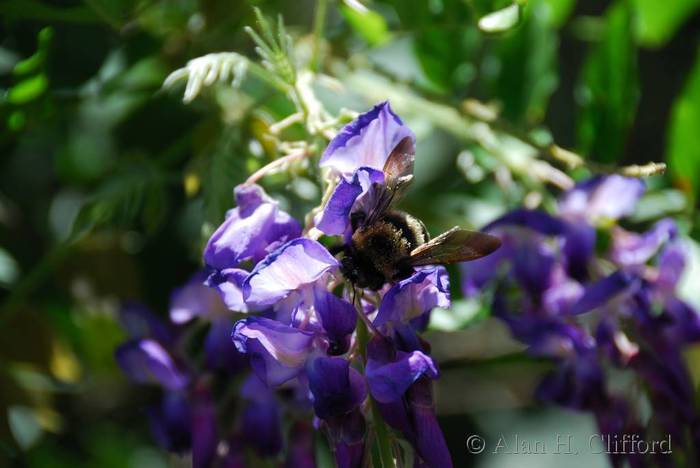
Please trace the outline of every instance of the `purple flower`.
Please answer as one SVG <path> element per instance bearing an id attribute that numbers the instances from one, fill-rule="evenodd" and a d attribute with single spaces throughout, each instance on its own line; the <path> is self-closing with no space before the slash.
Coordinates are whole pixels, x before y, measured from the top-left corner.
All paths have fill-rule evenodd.
<path id="1" fill-rule="evenodd" d="M 319 357 L 310 361 L 307 366 L 307 375 L 309 382 L 309 387 L 312 395 L 315 414 L 321 419 L 328 420 L 342 416 L 354 410 L 365 400 L 367 393 L 364 380 L 361 374 L 350 366 L 346 359 L 334 357 Z"/>
<path id="2" fill-rule="evenodd" d="M 364 167 L 357 169 L 348 179 L 342 177 L 330 197 L 323 210 L 316 218 L 316 227 L 327 235 L 339 235 L 346 234 L 351 226 L 351 218 L 356 213 L 361 213 L 366 216 L 376 197 L 374 189 L 375 185 L 384 185 L 384 175 L 382 171 Z"/>
<path id="3" fill-rule="evenodd" d="M 190 449 L 191 443 L 191 406 L 187 397 L 184 393 L 175 391 L 176 392 L 166 392 L 159 403 L 148 408 L 148 415 L 152 434 L 159 446 L 171 452 L 182 453 Z"/>
<path id="4" fill-rule="evenodd" d="M 129 376 L 132 380 L 138 383 L 157 383 L 170 390 L 181 390 L 188 384 L 188 376 L 175 361 L 165 348 L 158 342 L 152 339 L 131 340 L 117 348 L 115 357 L 123 372 Z"/>
<path id="5" fill-rule="evenodd" d="M 438 370 L 432 359 L 422 351 L 413 351 L 409 353 L 396 350 L 388 339 L 377 336 L 369 342 L 367 352 L 368 358 L 365 373 L 372 396 L 381 403 L 390 403 L 401 399 L 410 386 L 423 375 L 435 380 L 438 376 Z"/>
<path id="6" fill-rule="evenodd" d="M 222 270 L 214 270 L 205 281 L 205 285 L 210 288 L 214 288 L 219 294 L 224 303 L 229 310 L 241 312 L 249 312 L 248 307 L 243 298 L 243 283 L 250 273 L 246 270 L 235 268 L 229 268 Z"/>
<path id="7" fill-rule="evenodd" d="M 271 306 L 284 299 L 292 293 L 302 294 L 304 290 L 310 290 L 316 282 L 328 273 L 336 272 L 339 265 L 337 260 L 319 243 L 313 240 L 304 238 L 299 238 L 288 242 L 269 255 L 257 265 L 243 283 L 243 297 L 249 307 L 262 308 Z"/>
<path id="8" fill-rule="evenodd" d="M 427 268 L 418 271 L 408 278 L 397 283 L 391 287 L 383 297 L 378 313 L 374 321 L 375 327 L 380 327 L 390 322 L 401 323 L 406 323 L 427 313 L 437 307 L 450 308 L 449 279 L 445 268 L 440 266 Z"/>
<path id="9" fill-rule="evenodd" d="M 616 229 L 613 233 L 613 246 L 611 254 L 612 259 L 619 265 L 624 266 L 641 265 L 649 261 L 659 250 L 661 246 L 676 238 L 677 234 L 677 228 L 674 221 L 670 219 L 663 219 L 655 224 L 650 230 L 642 234 L 638 234 L 625 231 L 620 228 Z"/>
<path id="10" fill-rule="evenodd" d="M 202 385 L 198 385 L 194 390 L 192 398 L 192 464 L 193 468 L 207 468 L 213 465 L 217 455 L 218 437 L 214 402 L 208 389 Z"/>
<path id="11" fill-rule="evenodd" d="M 354 332 L 357 318 L 355 307 L 351 304 L 323 288 L 315 288 L 314 293 L 314 308 L 320 320 L 321 325 L 329 342 L 328 353 L 334 355 L 344 354 L 348 350 L 350 343 L 350 335 Z"/>
<path id="12" fill-rule="evenodd" d="M 257 376 L 252 375 L 241 385 L 240 395 L 246 402 L 240 422 L 240 428 L 242 439 L 251 446 L 262 456 L 275 456 L 282 450 L 282 418 L 280 407 L 274 394 Z"/>
<path id="13" fill-rule="evenodd" d="M 188 322 L 196 317 L 211 318 L 228 315 L 228 311 L 219 294 L 204 284 L 208 276 L 203 272 L 198 272 L 190 278 L 186 284 L 181 287 L 174 290 L 171 296 L 170 307 L 170 318 L 173 323 L 180 324 Z"/>
<path id="14" fill-rule="evenodd" d="M 322 157 L 320 163 L 320 167 L 332 167 L 337 173 L 347 176 L 352 175 L 357 168 L 366 167 L 381 171 L 388 156 L 401 140 L 409 136 L 412 143 L 415 143 L 415 137 L 413 133 L 392 110 L 387 101 L 377 105 L 370 111 L 361 115 L 351 123 L 345 126 L 329 144 Z"/>
<path id="15" fill-rule="evenodd" d="M 256 185 L 241 185 L 236 187 L 234 191 L 237 207 L 230 211 L 222 225 L 216 230 L 208 242 L 204 251 L 204 262 L 213 269 L 222 270 L 239 267 L 242 262 L 250 261 L 256 263 L 281 244 L 300 235 L 301 227 L 297 221 L 279 208 L 278 204 L 265 193 L 262 188 Z"/>
<path id="16" fill-rule="evenodd" d="M 239 352 L 249 354 L 251 366 L 258 377 L 270 386 L 277 386 L 297 376 L 302 370 L 313 348 L 314 338 L 314 333 L 301 330 L 274 320 L 261 317 L 250 317 L 236 323 L 232 333 L 232 338 Z"/>
<path id="17" fill-rule="evenodd" d="M 235 373 L 244 369 L 247 367 L 247 360 L 245 356 L 238 351 L 231 339 L 231 331 L 233 327 L 233 320 L 226 318 L 222 318 L 213 321 L 203 343 L 204 347 L 205 361 L 206 367 L 211 370 L 222 370 L 231 373 Z"/>
<path id="18" fill-rule="evenodd" d="M 619 175 L 611 175 L 607 176 L 598 176 L 579 183 L 571 190 L 564 194 L 559 201 L 559 212 L 565 219 L 585 220 L 594 225 L 606 220 L 614 221 L 630 214 L 645 191 L 645 185 L 640 179 L 624 177 Z"/>

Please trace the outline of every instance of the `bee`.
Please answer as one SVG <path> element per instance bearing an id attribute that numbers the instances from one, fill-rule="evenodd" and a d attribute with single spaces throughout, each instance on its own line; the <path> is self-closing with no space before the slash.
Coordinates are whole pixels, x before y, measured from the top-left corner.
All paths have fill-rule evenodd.
<path id="1" fill-rule="evenodd" d="M 344 254 L 340 260 L 342 274 L 357 287 L 378 290 L 386 283 L 402 280 L 413 274 L 415 267 L 438 264 L 443 265 L 474 260 L 490 254 L 500 247 L 500 239 L 487 234 L 455 227 L 431 239 L 425 226 L 420 220 L 405 212 L 391 209 L 413 179 L 414 154 L 413 143 L 407 136 L 395 148 L 389 156 L 383 168 L 385 184 L 373 184 L 374 204 L 366 210 L 353 213 L 350 218 L 352 233 L 350 240 L 338 250 Z"/>

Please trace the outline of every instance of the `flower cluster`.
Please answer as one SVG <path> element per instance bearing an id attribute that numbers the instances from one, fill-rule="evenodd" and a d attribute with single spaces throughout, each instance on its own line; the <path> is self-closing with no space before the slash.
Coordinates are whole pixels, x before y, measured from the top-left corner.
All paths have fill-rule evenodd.
<path id="1" fill-rule="evenodd" d="M 644 233 L 629 232 L 616 222 L 631 213 L 646 188 L 640 180 L 613 175 L 593 178 L 579 184 L 560 198 L 556 217 L 542 211 L 518 210 L 505 214 L 484 229 L 502 239 L 502 248 L 493 255 L 462 266 L 464 295 L 491 294 L 492 313 L 507 324 L 515 338 L 527 344 L 532 355 L 553 359 L 557 366 L 540 383 L 536 395 L 543 401 L 593 413 L 602 434 L 672 435 L 675 452 L 698 444 L 698 414 L 692 382 L 682 354 L 687 346 L 700 340 L 700 315 L 674 293 L 685 263 L 685 253 L 674 223 L 668 219 L 660 220 Z M 639 454 L 616 455 L 611 460 L 616 467 L 626 460 L 635 467 L 642 462 Z M 616 374 L 634 375 L 628 387 L 614 385 Z"/>
<path id="2" fill-rule="evenodd" d="M 419 337 L 433 308 L 450 306 L 449 283 L 445 268 L 434 266 L 416 268 L 405 278 L 372 290 L 359 288 L 341 273 L 342 265 L 326 245 L 347 243 L 357 216 L 368 217 L 385 181 L 384 164 L 395 147 L 413 154 L 415 137 L 386 103 L 381 103 L 343 128 L 328 146 L 320 161 L 337 185 L 314 220 L 325 241 L 307 232 L 255 183 L 235 187 L 236 206 L 210 238 L 204 250 L 205 270 L 172 296 L 171 321 L 181 324 L 196 318 L 210 322 L 204 345 L 203 367 L 182 357 L 192 336 L 171 336 L 160 323 L 150 317 L 116 353 L 121 366 L 136 382 L 156 381 L 164 390 L 160 406 L 151 414 L 157 434 L 165 447 L 176 450 L 192 449 L 195 466 L 209 466 L 215 458 L 234 457 L 242 464 L 241 445 L 254 446 L 260 456 L 275 456 L 285 444 L 288 457 L 296 456 L 295 465 L 313 465 L 313 453 L 308 450 L 311 438 L 295 428 L 285 442 L 279 422 L 282 409 L 302 420 L 313 411 L 314 425 L 326 434 L 339 467 L 362 467 L 367 463 L 374 443 L 394 461 L 405 457 L 395 437 L 400 433 L 416 452 L 411 457 L 419 466 L 450 467 L 452 461 L 433 409 L 432 382 L 439 374 L 428 344 Z M 245 407 L 236 409 L 238 430 L 221 431 L 228 403 L 211 399 L 220 377 L 230 381 L 235 375 L 245 374 L 247 366 L 252 371 L 238 391 Z M 386 423 L 397 431 L 387 435 Z M 280 406 L 280 395 L 285 396 L 284 407 Z M 234 315 L 245 317 L 233 323 Z"/>

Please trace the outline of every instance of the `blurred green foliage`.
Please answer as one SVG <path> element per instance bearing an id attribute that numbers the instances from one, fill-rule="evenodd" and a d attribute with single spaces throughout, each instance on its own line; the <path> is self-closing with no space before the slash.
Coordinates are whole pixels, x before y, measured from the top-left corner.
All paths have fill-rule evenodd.
<path id="1" fill-rule="evenodd" d="M 204 88 L 189 106 L 181 104 L 182 88 L 161 89 L 167 75 L 198 56 L 231 50 L 256 63 L 255 45 L 242 28 L 255 23 L 252 5 L 270 16 L 282 15 L 294 42 L 294 57 L 300 69 L 317 59 L 320 73 L 310 87 L 332 115 L 344 108 L 359 111 L 386 97 L 419 136 L 416 181 L 404 204 L 435 232 L 456 224 L 478 226 L 524 201 L 550 207 L 562 187 L 538 172 L 544 160 L 558 171 L 569 169 L 547 151 L 554 142 L 602 166 L 667 161 L 671 170 L 648 181 L 651 189 L 632 221 L 641 225 L 666 214 L 676 216 L 697 251 L 700 180 L 700 0 L 618 0 L 610 2 L 562 0 L 390 0 L 354 2 L 329 1 L 321 34 L 314 36 L 315 2 L 196 0 L 5 0 L 0 5 L 3 32 L 0 48 L 0 119 L 3 123 L 0 180 L 0 371 L 1 375 L 0 466 L 163 466 L 168 457 L 152 448 L 142 408 L 149 395 L 136 394 L 116 369 L 111 351 L 123 337 L 114 315 L 120 300 L 137 297 L 164 314 L 170 291 L 200 266 L 201 246 L 232 204 L 232 188 L 257 169 L 281 156 L 280 143 L 308 139 L 304 126 L 295 123 L 272 138 L 270 127 L 295 111 L 295 104 L 270 81 L 250 70 L 237 88 L 224 81 Z M 299 218 L 319 203 L 321 194 L 315 165 L 299 163 L 264 179 L 267 189 Z M 489 311 L 461 299 L 455 286 L 456 313 L 438 313 L 438 329 L 459 330 L 488 322 Z M 450 358 L 475 368 L 494 357 L 480 350 Z M 460 438 L 473 419 L 464 415 L 446 431 Z M 690 296 L 700 274 L 695 267 L 684 282 Z M 523 388 L 503 377 L 498 383 L 520 394 Z M 464 453 L 454 453 L 457 465 L 468 466 Z M 466 99 L 478 99 L 481 107 L 467 106 Z M 500 402 L 482 397 L 494 410 Z M 584 176 L 589 169 L 578 168 L 574 176 Z"/>

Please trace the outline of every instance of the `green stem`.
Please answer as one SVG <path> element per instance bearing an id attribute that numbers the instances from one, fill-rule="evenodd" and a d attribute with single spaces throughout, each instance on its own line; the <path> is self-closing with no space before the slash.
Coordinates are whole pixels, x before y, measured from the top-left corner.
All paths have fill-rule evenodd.
<path id="1" fill-rule="evenodd" d="M 370 407 L 381 463 L 383 468 L 394 468 L 395 466 L 388 429 L 380 413 L 375 400 L 370 395 Z M 367 344 L 369 340 L 369 333 L 366 325 L 362 319 L 358 318 L 356 327 L 357 333 L 357 341 L 360 354 L 362 356 L 363 366 L 366 362 L 367 356 Z"/>
<path id="2" fill-rule="evenodd" d="M 320 65 L 320 52 L 321 44 L 327 11 L 328 0 L 317 0 L 313 26 L 313 41 L 312 48 L 311 71 L 318 72 Z"/>

